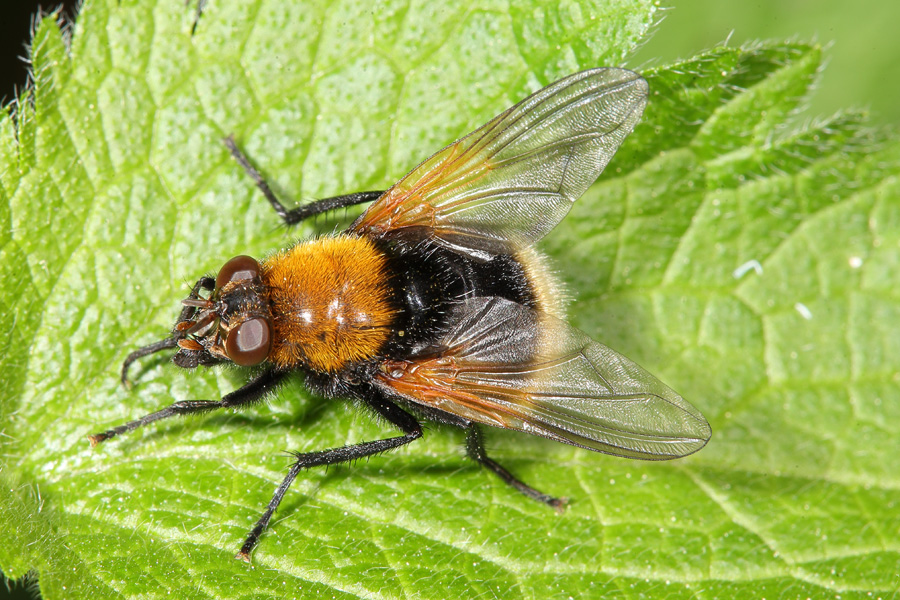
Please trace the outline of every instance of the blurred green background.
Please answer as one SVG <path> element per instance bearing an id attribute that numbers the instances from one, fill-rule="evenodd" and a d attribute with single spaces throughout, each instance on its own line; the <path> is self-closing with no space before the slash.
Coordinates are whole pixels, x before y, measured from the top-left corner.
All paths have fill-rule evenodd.
<path id="1" fill-rule="evenodd" d="M 868 108 L 874 123 L 900 123 L 900 0 L 760 0 L 749 2 L 733 0 L 668 0 L 671 8 L 660 10 L 664 17 L 651 38 L 629 61 L 629 65 L 639 70 L 643 67 L 670 63 L 680 58 L 687 58 L 704 49 L 720 44 L 730 36 L 729 45 L 736 46 L 753 40 L 774 39 L 797 39 L 817 41 L 828 48 L 826 55 L 827 64 L 805 116 L 824 116 L 845 108 Z"/>

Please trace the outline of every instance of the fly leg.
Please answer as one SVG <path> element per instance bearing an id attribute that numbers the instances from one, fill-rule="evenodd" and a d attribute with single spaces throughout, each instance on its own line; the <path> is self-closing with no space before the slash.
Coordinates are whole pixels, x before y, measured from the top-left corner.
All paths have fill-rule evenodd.
<path id="1" fill-rule="evenodd" d="M 558 498 L 542 493 L 519 480 L 506 469 L 487 456 L 484 446 L 481 431 L 476 424 L 470 423 L 466 428 L 466 449 L 468 454 L 472 459 L 488 468 L 498 475 L 503 481 L 528 497 L 548 505 L 562 513 L 567 502 L 566 498 Z"/>
<path id="2" fill-rule="evenodd" d="M 370 392 L 362 399 L 377 413 L 403 432 L 402 436 L 361 443 L 338 448 L 306 453 L 296 453 L 296 461 L 291 467 L 287 475 L 276 491 L 263 514 L 248 535 L 236 558 L 249 562 L 251 552 L 268 525 L 273 514 L 281 502 L 288 489 L 301 470 L 317 466 L 329 465 L 353 461 L 357 459 L 374 455 L 402 446 L 422 437 L 422 428 L 417 419 L 386 398 L 375 392 Z"/>
<path id="3" fill-rule="evenodd" d="M 252 179 L 278 215 L 288 226 L 296 224 L 307 218 L 336 209 L 343 208 L 375 200 L 382 195 L 383 191 L 376 191 L 362 192 L 323 199 L 288 210 L 278 199 L 258 170 L 252 165 L 247 157 L 237 146 L 232 135 L 227 137 L 224 141 L 232 156 Z"/>
<path id="4" fill-rule="evenodd" d="M 194 18 L 191 29 L 191 36 L 193 37 L 196 33 L 197 28 L 204 9 L 206 4 L 208 0 L 197 0 L 197 5 L 196 5 Z M 185 6 L 189 6 L 192 0 L 185 0 Z"/>
<path id="5" fill-rule="evenodd" d="M 221 408 L 238 408 L 257 402 L 273 391 L 285 376 L 285 372 L 269 370 L 264 372 L 237 390 L 224 396 L 219 401 L 197 400 L 179 401 L 163 409 L 104 432 L 87 436 L 90 442 L 94 446 L 113 437 L 126 433 L 159 420 L 178 415 L 185 415 L 211 411 Z"/>

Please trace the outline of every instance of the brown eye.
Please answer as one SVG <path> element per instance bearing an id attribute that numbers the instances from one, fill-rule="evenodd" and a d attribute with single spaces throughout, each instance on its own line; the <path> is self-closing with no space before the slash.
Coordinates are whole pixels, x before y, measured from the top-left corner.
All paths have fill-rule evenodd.
<path id="1" fill-rule="evenodd" d="M 247 280 L 251 280 L 259 276 L 260 267 L 258 263 L 254 258 L 244 255 L 239 255 L 226 262 L 219 272 L 216 279 L 216 290 L 220 289 L 226 284 L 232 281 Z"/>
<path id="2" fill-rule="evenodd" d="M 254 366 L 266 360 L 271 349 L 271 328 L 267 320 L 263 318 L 253 318 L 242 323 L 228 333 L 225 343 L 225 351 L 229 358 L 239 366 Z"/>

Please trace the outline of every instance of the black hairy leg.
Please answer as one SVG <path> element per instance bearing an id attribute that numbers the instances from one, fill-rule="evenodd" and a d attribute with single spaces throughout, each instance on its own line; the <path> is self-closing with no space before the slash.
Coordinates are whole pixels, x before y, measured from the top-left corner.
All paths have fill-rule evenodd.
<path id="1" fill-rule="evenodd" d="M 227 137 L 224 141 L 232 156 L 241 166 L 257 186 L 276 212 L 286 225 L 294 225 L 310 217 L 333 210 L 376 200 L 382 195 L 384 191 L 372 191 L 355 193 L 323 199 L 288 210 L 277 198 L 259 171 L 252 165 L 247 157 L 237 146 L 232 135 Z"/>
<path id="2" fill-rule="evenodd" d="M 487 456 L 480 428 L 475 423 L 470 423 L 466 428 L 466 447 L 468 455 L 474 460 L 488 468 L 498 475 L 503 481 L 528 497 L 548 505 L 561 512 L 564 508 L 567 501 L 565 498 L 558 498 L 542 493 L 519 480 L 506 469 Z"/>
<path id="3" fill-rule="evenodd" d="M 159 420 L 178 415 L 186 415 L 210 411 L 222 408 L 240 408 L 261 400 L 275 389 L 279 383 L 283 380 L 287 373 L 273 370 L 267 370 L 237 390 L 224 396 L 219 401 L 197 400 L 179 401 L 163 409 L 104 432 L 88 436 L 90 443 L 94 446 L 113 437 L 126 433 Z"/>
<path id="4" fill-rule="evenodd" d="M 356 444 L 328 450 L 296 454 L 296 461 L 291 467 L 287 475 L 276 491 L 263 514 L 248 535 L 236 558 L 249 562 L 251 552 L 268 525 L 273 514 L 281 502 L 288 489 L 301 470 L 317 466 L 323 466 L 348 462 L 374 455 L 403 446 L 421 437 L 423 433 L 421 426 L 417 419 L 377 391 L 373 389 L 360 394 L 362 400 L 378 414 L 403 432 L 401 436 Z"/>
<path id="5" fill-rule="evenodd" d="M 197 28 L 204 9 L 206 5 L 208 0 L 196 0 L 196 5 L 194 18 L 191 29 L 191 36 L 193 37 L 196 33 Z M 192 0 L 185 0 L 185 6 L 189 6 Z"/>

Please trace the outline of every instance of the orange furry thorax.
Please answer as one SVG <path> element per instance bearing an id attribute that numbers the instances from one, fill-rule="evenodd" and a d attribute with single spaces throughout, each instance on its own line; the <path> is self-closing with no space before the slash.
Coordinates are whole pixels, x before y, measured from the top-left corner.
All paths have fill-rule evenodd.
<path id="1" fill-rule="evenodd" d="M 268 258 L 261 263 L 261 278 L 268 291 L 272 313 L 275 341 L 269 360 L 280 368 L 292 368 L 303 365 L 320 372 L 338 372 L 348 365 L 375 356 L 389 338 L 394 317 L 386 258 L 368 238 L 346 235 L 338 235 L 299 243 Z"/>

